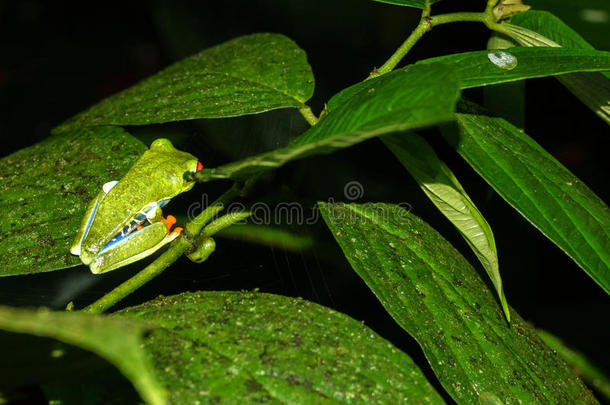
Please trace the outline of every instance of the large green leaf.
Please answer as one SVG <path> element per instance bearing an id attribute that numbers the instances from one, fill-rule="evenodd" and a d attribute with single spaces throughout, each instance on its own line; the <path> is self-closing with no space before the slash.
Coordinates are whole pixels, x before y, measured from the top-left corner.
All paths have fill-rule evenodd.
<path id="1" fill-rule="evenodd" d="M 118 127 L 97 127 L 57 135 L 0 159 L 0 209 L 3 219 L 0 225 L 0 276 L 45 272 L 74 266 L 80 263 L 79 259 L 69 253 L 69 247 L 82 220 L 87 204 L 98 193 L 105 182 L 120 179 L 146 148 L 142 143 Z"/>
<path id="2" fill-rule="evenodd" d="M 280 108 L 301 108 L 313 93 L 314 78 L 304 52 L 291 40 L 281 35 L 264 33 L 240 37 L 208 49 L 176 63 L 130 88 L 103 100 L 86 111 L 77 115 L 55 129 L 59 132 L 82 127 L 101 125 L 140 125 L 203 118 L 216 118 L 258 113 Z"/>
<path id="3" fill-rule="evenodd" d="M 415 66 L 407 71 L 399 70 L 368 81 L 366 87 L 352 96 L 350 100 L 331 112 L 317 124 L 298 137 L 287 147 L 254 156 L 216 168 L 202 170 L 195 175 L 199 181 L 207 181 L 221 178 L 244 179 L 251 175 L 281 166 L 289 161 L 320 153 L 327 153 L 356 144 L 370 138 L 384 134 L 429 126 L 452 120 L 455 104 L 459 94 L 459 87 L 456 75 L 450 66 L 438 65 Z"/>
<path id="4" fill-rule="evenodd" d="M 511 21 L 511 24 L 507 25 L 508 35 L 522 46 L 559 46 L 574 49 L 593 49 L 593 47 L 589 44 L 573 30 L 552 14 L 544 11 L 530 11 L 516 15 Z M 608 73 L 576 73 L 557 77 L 563 85 L 604 120 L 610 124 L 610 77 Z"/>
<path id="5" fill-rule="evenodd" d="M 593 49 L 566 49 L 540 48 L 532 49 L 519 47 L 505 50 L 517 59 L 517 65 L 511 69 L 506 69 L 493 64 L 489 58 L 490 51 L 476 51 L 425 59 L 415 64 L 415 66 L 439 63 L 455 67 L 460 80 L 461 89 L 511 82 L 531 78 L 565 74 L 569 72 L 610 70 L 610 52 L 597 51 Z M 332 97 L 327 104 L 327 110 L 332 111 L 345 103 L 356 94 L 365 90 L 371 86 L 370 80 L 358 83 L 343 90 Z M 404 70 L 410 70 L 413 65 L 409 65 Z"/>
<path id="6" fill-rule="evenodd" d="M 368 403 L 403 403 L 408 400 L 421 404 L 444 403 L 411 359 L 363 324 L 327 308 L 302 300 L 267 294 L 242 292 L 197 292 L 162 298 L 119 312 L 120 317 L 145 321 L 160 326 L 147 337 L 144 347 L 152 355 L 157 376 L 168 391 L 170 403 L 179 404 L 210 403 L 252 403 L 256 402 L 317 404 L 345 402 Z"/>
<path id="7" fill-rule="evenodd" d="M 430 145 L 419 135 L 412 133 L 397 135 L 391 135 L 383 137 L 383 141 L 415 179 L 424 192 L 439 210 L 459 231 L 479 259 L 497 291 L 502 306 L 508 321 L 510 319 L 509 307 L 504 294 L 500 273 L 495 241 L 491 228 L 450 169 L 436 154 Z"/>
<path id="8" fill-rule="evenodd" d="M 442 63 L 456 66 L 462 89 L 515 81 L 524 79 L 556 75 L 577 72 L 588 72 L 610 70 L 610 52 L 598 51 L 593 49 L 531 48 L 516 47 L 507 50 L 497 51 L 478 51 L 455 54 L 422 60 L 417 64 Z M 514 68 L 510 69 L 503 68 L 491 62 L 488 55 L 498 52 L 506 53 L 516 58 L 517 64 Z"/>
<path id="9" fill-rule="evenodd" d="M 598 283 L 606 292 L 610 292 L 610 212 L 606 204 L 585 185 L 532 139 L 505 120 L 481 115 L 457 114 L 460 131 L 459 139 L 449 139 L 464 158 L 499 194 L 544 234 L 562 249 Z"/>
<path id="10" fill-rule="evenodd" d="M 67 312 L 51 312 L 47 310 L 29 310 L 0 307 L 0 330 L 51 338 L 91 351 L 110 362 L 130 380 L 143 399 L 152 405 L 160 405 L 166 403 L 164 390 L 156 380 L 153 374 L 149 357 L 142 347 L 144 335 L 151 327 L 145 323 L 132 320 Z M 29 340 L 24 340 L 22 344 L 17 344 L 4 350 L 11 350 L 11 356 L 15 356 L 21 352 L 25 358 L 32 347 L 23 344 Z M 41 363 L 47 359 L 40 359 Z"/>
<path id="11" fill-rule="evenodd" d="M 398 206 L 386 204 L 351 205 L 320 203 L 320 209 L 327 224 L 354 269 L 372 290 L 393 318 L 419 342 L 436 375 L 450 395 L 459 403 L 486 403 L 492 399 L 504 404 L 533 403 L 596 403 L 595 399 L 564 362 L 538 338 L 537 333 L 512 309 L 512 323 L 507 323 L 491 292 L 471 265 L 445 240 L 427 224 Z"/>

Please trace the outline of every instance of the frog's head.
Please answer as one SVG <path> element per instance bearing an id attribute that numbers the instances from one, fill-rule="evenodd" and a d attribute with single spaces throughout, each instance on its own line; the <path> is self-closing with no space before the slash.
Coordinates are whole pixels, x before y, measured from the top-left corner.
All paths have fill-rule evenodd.
<path id="1" fill-rule="evenodd" d="M 164 162 L 165 173 L 167 177 L 172 183 L 171 191 L 172 197 L 189 190 L 193 187 L 195 183 L 192 179 L 191 175 L 204 168 L 201 162 L 189 153 L 177 150 L 169 140 L 164 138 L 161 138 L 154 141 L 151 145 L 150 149 L 147 153 L 149 154 L 148 160 L 152 161 L 157 160 L 157 162 Z"/>

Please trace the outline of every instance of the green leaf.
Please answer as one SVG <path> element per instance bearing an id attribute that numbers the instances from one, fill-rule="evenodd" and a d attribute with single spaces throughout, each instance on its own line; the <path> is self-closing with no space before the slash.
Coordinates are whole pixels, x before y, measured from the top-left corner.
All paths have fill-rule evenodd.
<path id="1" fill-rule="evenodd" d="M 401 6 L 413 7 L 415 8 L 424 9 L 426 5 L 426 0 L 372 0 L 374 1 L 389 4 Z M 432 4 L 440 0 L 430 0 L 429 3 Z"/>
<path id="2" fill-rule="evenodd" d="M 546 11 L 531 10 L 516 15 L 510 20 L 511 25 L 516 25 L 530 30 L 542 35 L 556 43 L 563 48 L 592 50 L 595 48 L 591 45 L 574 30 L 560 19 L 551 13 Z"/>
<path id="3" fill-rule="evenodd" d="M 444 162 L 440 160 L 430 145 L 420 136 L 413 133 L 394 135 L 383 137 L 383 141 L 415 179 L 424 192 L 445 217 L 456 227 L 480 261 L 495 287 L 507 320 L 510 321 L 510 312 L 504 293 L 500 274 L 495 241 L 491 228 L 450 169 Z"/>
<path id="4" fill-rule="evenodd" d="M 606 291 L 610 293 L 610 212 L 606 204 L 585 185 L 532 139 L 505 120 L 481 115 L 457 114 L 460 131 L 459 139 L 449 139 L 463 158 L 510 204 L 567 254 Z"/>
<path id="5" fill-rule="evenodd" d="M 150 404 L 157 405 L 165 404 L 165 397 L 163 388 L 158 384 L 152 372 L 148 356 L 142 348 L 143 336 L 151 327 L 145 323 L 132 320 L 89 315 L 81 313 L 65 312 L 51 312 L 47 310 L 29 310 L 0 307 L 0 329 L 12 332 L 53 338 L 65 343 L 85 349 L 98 355 L 114 365 L 123 375 L 129 379 L 142 397 Z M 10 348 L 14 351 L 22 351 L 25 357 L 30 348 L 23 345 Z"/>
<path id="6" fill-rule="evenodd" d="M 82 127 L 102 125 L 141 125 L 202 118 L 219 118 L 258 113 L 281 108 L 301 108 L 313 93 L 314 79 L 304 51 L 291 40 L 281 35 L 264 33 L 240 37 L 208 49 L 176 63 L 126 90 L 103 100 L 86 111 L 77 115 L 58 127 L 53 131 L 60 132 Z"/>
<path id="7" fill-rule="evenodd" d="M 196 178 L 200 181 L 229 178 L 234 179 L 244 179 L 257 173 L 279 167 L 290 161 L 321 153 L 327 153 L 356 144 L 370 138 L 388 133 L 431 126 L 452 120 L 456 101 L 459 95 L 459 85 L 452 68 L 440 65 L 415 66 L 407 71 L 396 71 L 368 81 L 366 87 L 352 96 L 347 102 L 331 112 L 317 124 L 298 137 L 287 147 L 254 156 L 213 169 L 204 169 L 197 173 Z"/>
<path id="8" fill-rule="evenodd" d="M 547 331 L 542 330 L 538 330 L 538 334 L 543 341 L 571 366 L 574 371 L 588 384 L 598 390 L 607 400 L 610 399 L 610 378 L 588 358 L 584 354 L 570 348 L 559 338 Z"/>
<path id="9" fill-rule="evenodd" d="M 460 85 L 461 89 L 511 82 L 529 78 L 542 77 L 552 75 L 562 75 L 572 72 L 610 70 L 610 52 L 597 51 L 593 49 L 573 49 L 539 48 L 533 49 L 516 47 L 506 51 L 514 55 L 518 62 L 515 68 L 511 69 L 500 68 L 492 63 L 488 57 L 489 51 L 475 51 L 426 59 L 414 64 L 418 66 L 439 63 L 454 67 L 460 79 Z M 332 97 L 327 104 L 327 110 L 332 111 L 345 103 L 356 94 L 371 87 L 370 80 L 358 83 L 343 90 Z M 405 67 L 406 70 L 412 69 L 413 65 Z"/>
<path id="10" fill-rule="evenodd" d="M 100 190 L 101 185 L 109 181 L 120 179 L 135 162 L 146 146 L 123 130 L 116 127 L 96 127 L 53 136 L 41 142 L 0 159 L 0 211 L 4 214 L 0 227 L 0 276 L 27 274 L 62 269 L 80 264 L 80 260 L 69 253 L 69 248 L 82 220 L 87 204 Z"/>
<path id="11" fill-rule="evenodd" d="M 538 10 L 545 10 L 549 11 L 564 21 L 598 49 L 610 50 L 610 37 L 608 34 L 608 24 L 610 16 L 610 3 L 606 0 L 531 0 L 526 2 Z"/>
<path id="12" fill-rule="evenodd" d="M 269 401 L 273 403 L 403 403 L 409 398 L 420 404 L 444 403 L 411 359 L 363 324 L 327 308 L 303 300 L 267 294 L 246 292 L 196 292 L 161 298 L 122 311 L 117 314 L 128 319 L 143 320 L 159 326 L 147 338 L 144 347 L 151 354 L 157 376 L 168 391 L 170 403 L 187 404 L 215 402 L 230 403 L 249 403 Z"/>
<path id="13" fill-rule="evenodd" d="M 418 341 L 435 373 L 444 387 L 457 403 L 475 403 L 493 398 L 500 398 L 503 404 L 532 403 L 597 403 L 592 395 L 561 359 L 540 340 L 535 331 L 512 309 L 512 324 L 507 323 L 491 292 L 471 265 L 445 240 L 432 228 L 416 217 L 396 205 L 383 204 L 352 205 L 319 203 L 322 216 L 354 269 L 371 289 L 395 321 Z"/>
<path id="14" fill-rule="evenodd" d="M 456 66 L 462 89 L 516 81 L 524 79 L 565 74 L 576 72 L 588 72 L 610 70 L 610 52 L 598 51 L 593 49 L 545 48 L 531 48 L 515 47 L 501 52 L 507 53 L 515 57 L 518 62 L 517 66 L 511 69 L 507 69 L 497 66 L 489 60 L 488 55 L 491 51 L 478 51 L 455 54 L 422 60 L 416 64 L 441 63 Z"/>
<path id="15" fill-rule="evenodd" d="M 521 45 L 526 46 L 559 46 L 572 49 L 593 49 L 593 47 L 562 21 L 550 13 L 541 11 L 529 11 L 517 15 L 511 20 L 511 24 L 507 24 L 507 34 Z M 579 73 L 565 75 L 557 78 L 563 85 L 606 122 L 610 124 L 610 77 L 608 73 Z"/>

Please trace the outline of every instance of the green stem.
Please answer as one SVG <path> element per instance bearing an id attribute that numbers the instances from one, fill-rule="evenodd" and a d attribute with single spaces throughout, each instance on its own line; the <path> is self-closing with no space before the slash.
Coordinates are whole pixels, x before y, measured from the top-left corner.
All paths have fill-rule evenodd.
<path id="1" fill-rule="evenodd" d="M 493 9 L 499 1 L 500 0 L 488 0 L 485 11 L 486 14 L 492 15 Z"/>
<path id="2" fill-rule="evenodd" d="M 238 184 L 234 184 L 232 188 L 227 191 L 185 226 L 185 234 L 170 244 L 169 248 L 154 261 L 138 273 L 93 303 L 83 309 L 82 312 L 97 313 L 101 313 L 107 310 L 123 299 L 160 274 L 183 254 L 192 247 L 192 242 L 206 224 L 210 221 L 235 198 L 239 197 L 243 190 Z"/>
<path id="3" fill-rule="evenodd" d="M 173 263 L 192 245 L 184 238 L 179 238 L 161 255 L 153 262 L 135 275 L 93 303 L 83 309 L 82 312 L 98 314 L 104 312 L 154 278 L 160 274 Z"/>
<path id="4" fill-rule="evenodd" d="M 320 119 L 314 115 L 316 114 L 314 114 L 309 106 L 304 107 L 298 110 L 301 114 L 311 126 L 312 126 L 316 125 L 319 120 Z"/>
<path id="5" fill-rule="evenodd" d="M 400 46 L 381 67 L 373 71 L 366 80 L 385 74 L 393 70 L 402 59 L 425 33 L 431 29 L 428 18 L 422 18 L 418 25 Z"/>
<path id="6" fill-rule="evenodd" d="M 489 27 L 491 25 L 496 24 L 492 14 L 487 12 L 458 12 L 454 13 L 445 14 L 434 16 L 430 18 L 430 24 L 432 28 L 439 25 L 457 22 L 479 22 L 483 23 Z"/>
<path id="7" fill-rule="evenodd" d="M 203 227 L 207 224 L 232 201 L 240 196 L 243 192 L 243 188 L 241 184 L 235 183 L 231 188 L 217 199 L 196 217 L 185 225 L 186 237 L 192 237 L 197 236 L 201 231 Z"/>
<path id="8" fill-rule="evenodd" d="M 430 31 L 434 27 L 440 25 L 457 22 L 480 22 L 485 24 L 489 28 L 501 32 L 506 32 L 503 26 L 495 21 L 493 15 L 493 8 L 498 0 L 488 0 L 486 8 L 484 12 L 460 12 L 430 16 L 430 8 L 428 5 L 423 13 L 418 25 L 401 45 L 380 68 L 373 70 L 366 80 L 380 76 L 393 70 L 426 32 Z"/>
<path id="9" fill-rule="evenodd" d="M 208 237 L 212 236 L 218 232 L 251 216 L 252 214 L 251 212 L 243 211 L 241 212 L 237 212 L 229 213 L 208 224 L 204 229 L 202 233 L 204 237 Z"/>

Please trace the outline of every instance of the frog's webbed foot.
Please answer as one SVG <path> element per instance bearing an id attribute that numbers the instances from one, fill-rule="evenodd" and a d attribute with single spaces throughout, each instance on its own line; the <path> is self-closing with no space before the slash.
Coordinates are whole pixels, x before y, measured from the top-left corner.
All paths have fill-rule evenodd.
<path id="1" fill-rule="evenodd" d="M 166 219 L 161 216 L 161 222 L 162 222 L 166 225 L 167 229 L 168 235 L 178 235 L 183 231 L 183 227 L 175 227 L 172 231 L 172 227 L 177 222 L 176 218 L 172 215 L 168 215 Z"/>

